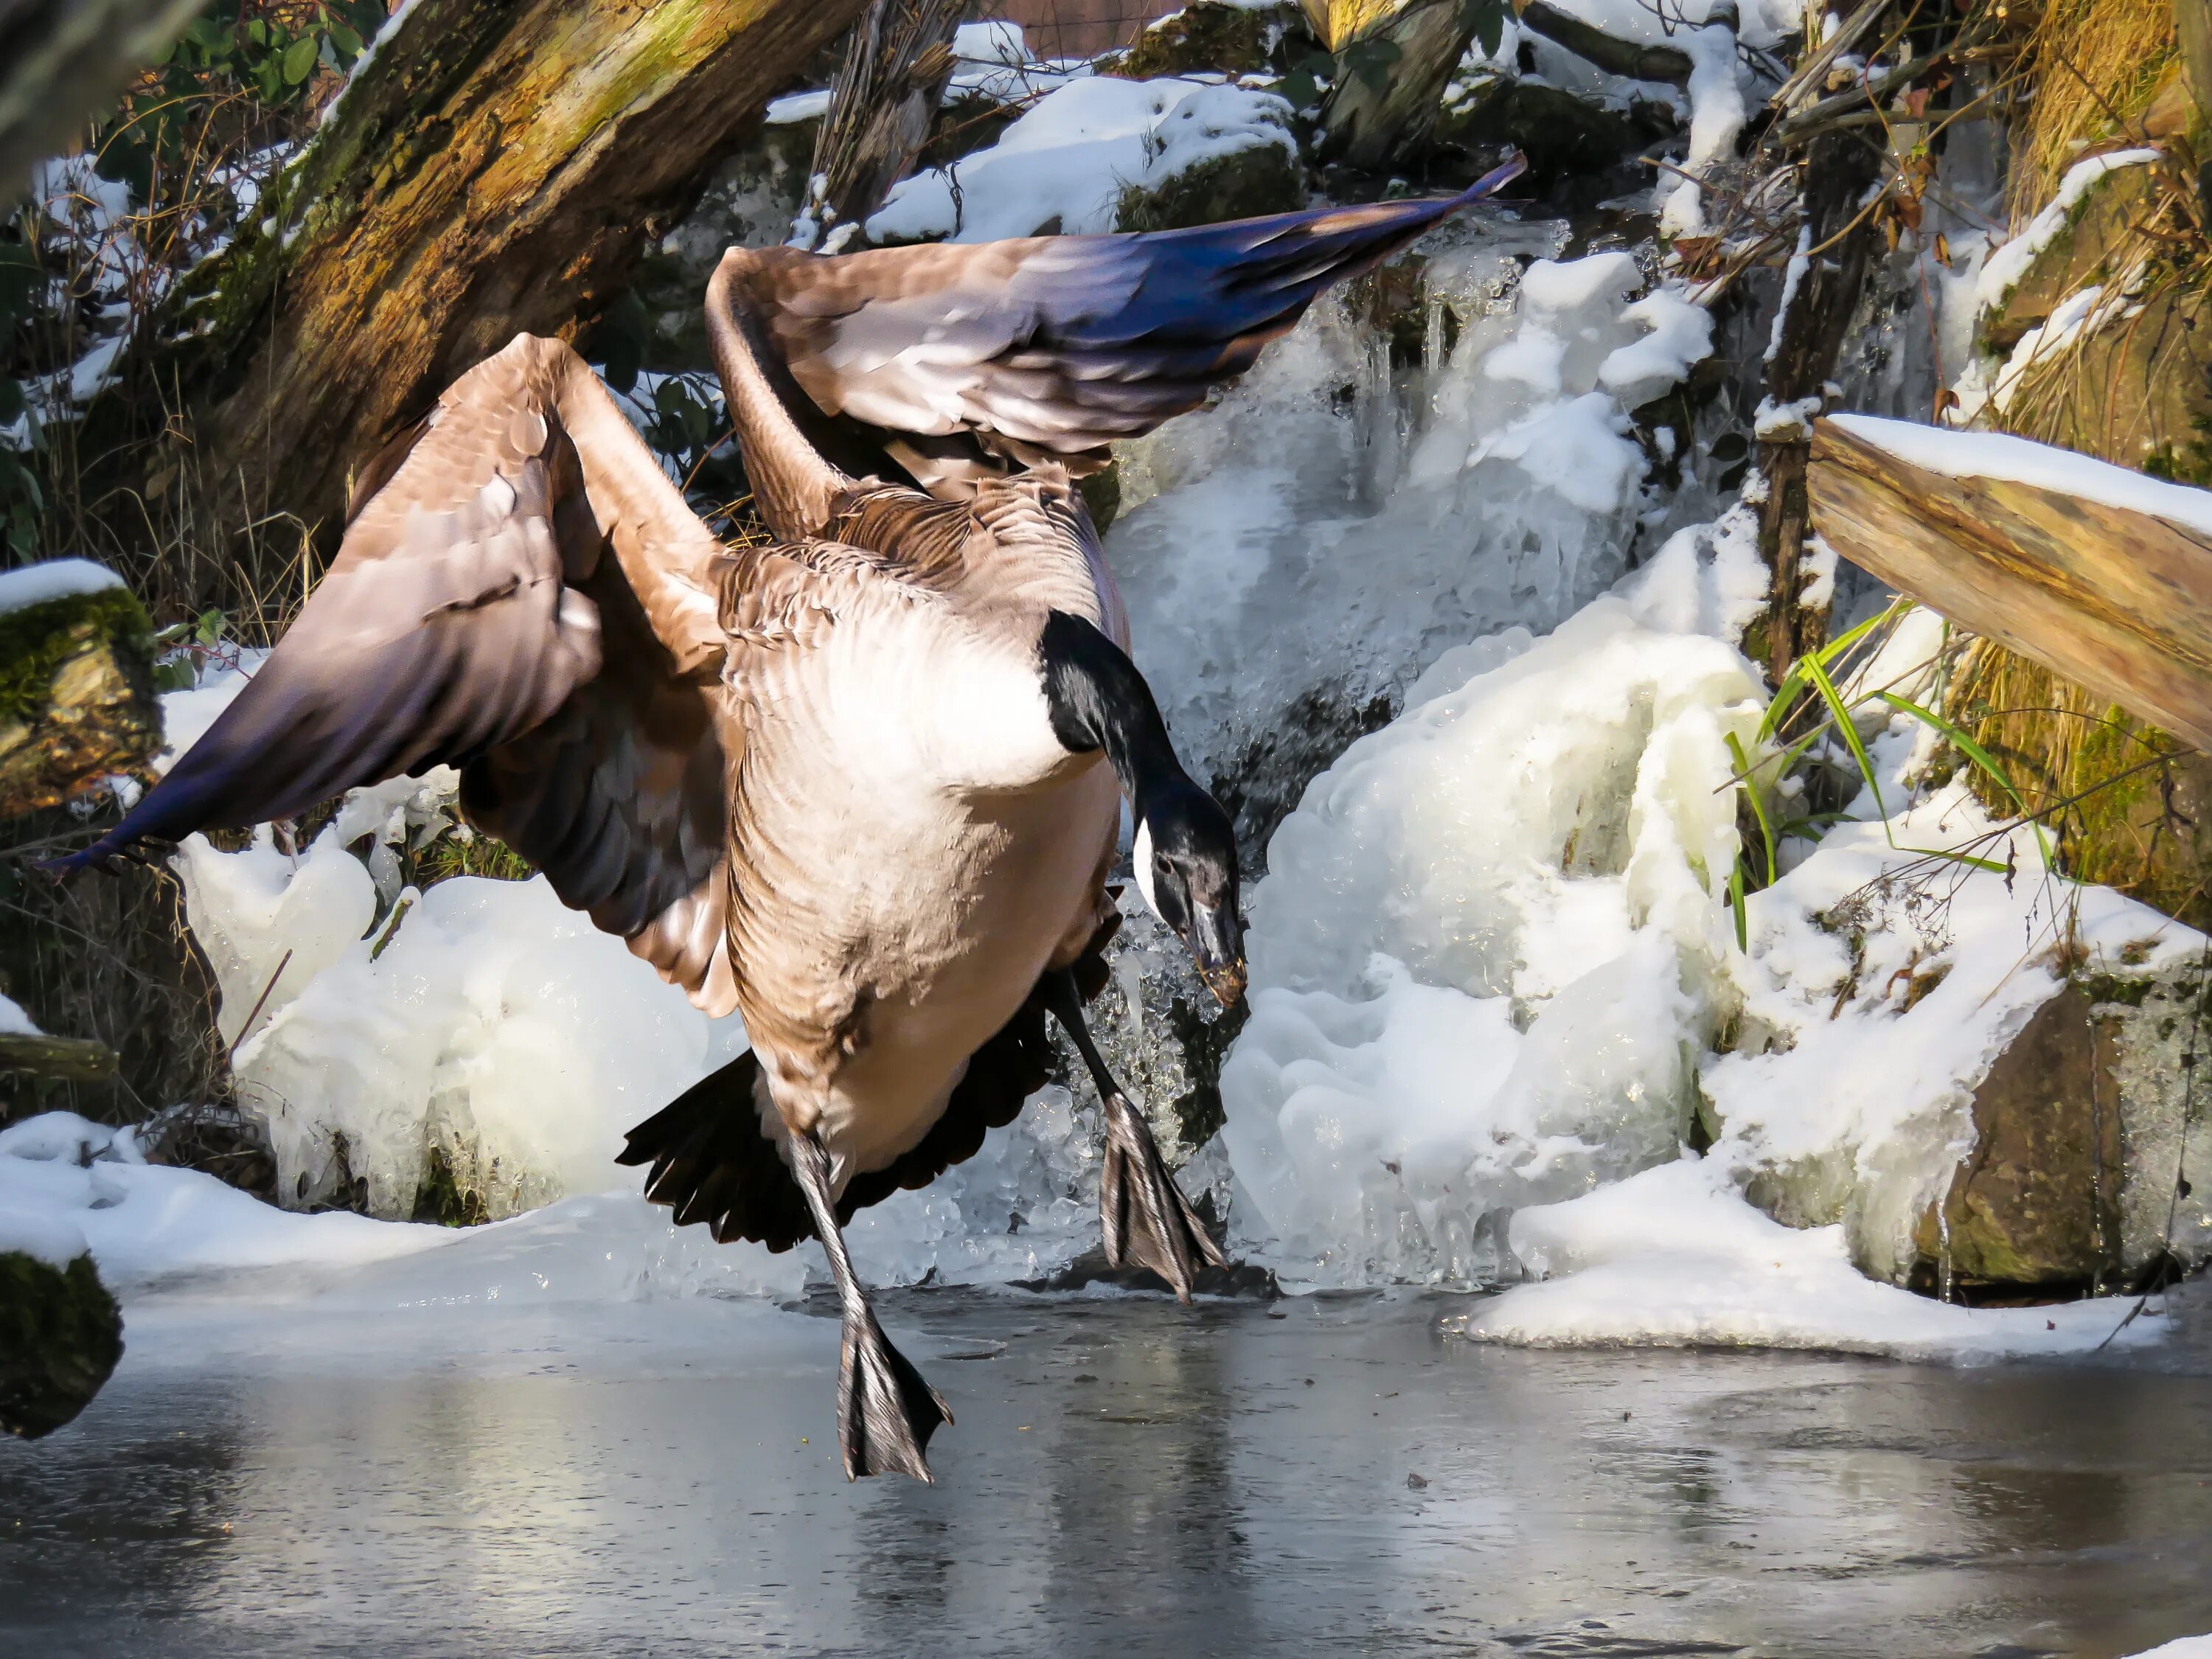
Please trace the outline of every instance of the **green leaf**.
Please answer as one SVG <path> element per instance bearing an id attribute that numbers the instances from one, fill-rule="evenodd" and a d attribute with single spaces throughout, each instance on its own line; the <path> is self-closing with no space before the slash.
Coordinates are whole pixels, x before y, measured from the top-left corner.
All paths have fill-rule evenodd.
<path id="1" fill-rule="evenodd" d="M 1731 908 L 1733 913 L 1736 941 L 1739 950 L 1747 953 L 1747 918 L 1746 904 L 1746 887 L 1742 863 L 1740 857 L 1731 872 L 1729 888 Z"/>
<path id="2" fill-rule="evenodd" d="M 283 79 L 288 86 L 296 87 L 306 81 L 316 65 L 318 51 L 317 43 L 313 36 L 303 34 L 293 41 L 284 51 L 282 61 Z"/>
<path id="3" fill-rule="evenodd" d="M 1763 739 L 1772 736 L 1806 685 L 1808 664 L 1832 664 L 1881 625 L 1909 610 L 1911 601 L 1900 599 L 1881 613 L 1846 632 L 1818 652 L 1798 659 L 1777 688 L 1758 734 Z"/>
<path id="4" fill-rule="evenodd" d="M 1881 798 L 1876 770 L 1822 659 L 1826 652 L 1810 653 L 1800 660 L 1811 683 L 1829 707 L 1840 735 L 1844 738 L 1885 823 L 1886 835 L 1888 813 Z"/>
<path id="5" fill-rule="evenodd" d="M 1310 109 L 1320 101 L 1321 91 L 1317 79 L 1303 68 L 1292 71 L 1276 88 L 1296 110 L 1304 111 Z"/>
<path id="6" fill-rule="evenodd" d="M 2025 801 L 2006 772 L 1988 751 L 1960 727 L 1921 704 L 1886 690 L 1875 692 L 1875 697 L 1928 726 L 1963 753 L 2003 791 L 2021 818 L 2033 825 L 2047 869 L 2055 866 L 2055 860 L 2044 825 L 2032 815 Z"/>
<path id="7" fill-rule="evenodd" d="M 1740 778 L 1747 780 L 1742 786 L 1759 827 L 1763 840 L 1766 873 L 1765 885 L 1771 885 L 1778 878 L 1776 836 L 1759 790 L 1747 781 L 1753 769 L 1736 734 L 1730 732 L 1724 736 L 1726 744 Z"/>

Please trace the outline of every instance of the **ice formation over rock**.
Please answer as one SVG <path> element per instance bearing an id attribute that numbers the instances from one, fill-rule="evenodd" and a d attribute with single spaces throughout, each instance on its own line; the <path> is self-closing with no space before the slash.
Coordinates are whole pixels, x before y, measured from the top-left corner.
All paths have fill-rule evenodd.
<path id="1" fill-rule="evenodd" d="M 1643 273 L 1625 252 L 1558 263 L 1565 227 L 1493 215 L 1468 220 L 1419 272 L 1427 358 L 1417 371 L 1393 373 L 1388 336 L 1341 295 L 1328 297 L 1218 404 L 1123 448 L 1123 512 L 1106 541 L 1130 606 L 1136 656 L 1154 684 L 1186 763 L 1218 784 L 1247 833 L 1266 830 L 1316 768 L 1389 710 L 1414 678 L 1447 649 L 1506 625 L 1553 628 L 1622 574 L 1638 537 L 1647 455 L 1632 432 L 1629 411 L 1667 388 L 1711 348 L 1708 318 L 1668 291 L 1636 300 Z"/>
<path id="2" fill-rule="evenodd" d="M 1230 1156 L 1279 1267 L 1326 1284 L 1406 1279 L 1472 1283 L 1508 1268 L 1499 1225 L 1521 1206 L 1555 1200 L 1673 1157 L 1690 1125 L 1692 1059 L 1711 1033 L 1724 919 L 1718 901 L 1737 849 L 1727 734 L 1750 740 L 1761 712 L 1755 674 L 1728 643 L 1649 628 L 1618 598 L 1598 600 L 1540 644 L 1518 629 L 1456 652 L 1423 681 L 1428 700 L 1351 750 L 1314 784 L 1269 848 L 1269 872 L 1251 899 L 1252 1018 L 1222 1073 Z"/>

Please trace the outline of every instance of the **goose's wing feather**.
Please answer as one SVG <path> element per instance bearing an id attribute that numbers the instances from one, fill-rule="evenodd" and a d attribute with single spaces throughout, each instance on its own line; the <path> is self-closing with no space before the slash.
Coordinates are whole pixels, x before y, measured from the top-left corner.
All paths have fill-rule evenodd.
<path id="1" fill-rule="evenodd" d="M 464 810 L 546 872 L 556 891 L 710 1005 L 732 1001 L 726 963 L 719 958 L 723 765 L 738 735 L 723 703 L 710 566 L 720 551 L 580 358 L 561 343 L 521 337 L 453 385 L 416 430 L 372 464 L 373 492 L 357 501 L 337 556 L 285 636 L 218 720 L 115 829 L 70 863 L 99 864 L 204 828 L 240 827 L 295 815 L 343 790 L 448 763 L 462 768 Z"/>
<path id="2" fill-rule="evenodd" d="M 1027 239 L 975 245 L 931 245 L 826 258 L 778 248 L 742 255 L 739 276 L 795 380 L 824 413 L 923 438 L 974 433 L 1007 441 L 1012 450 L 1073 457 L 1151 429 L 1249 368 L 1262 347 L 1290 329 L 1324 288 L 1370 267 L 1466 204 L 1493 191 L 1522 171 L 1518 157 L 1455 197 L 1314 210 L 1170 232 Z"/>

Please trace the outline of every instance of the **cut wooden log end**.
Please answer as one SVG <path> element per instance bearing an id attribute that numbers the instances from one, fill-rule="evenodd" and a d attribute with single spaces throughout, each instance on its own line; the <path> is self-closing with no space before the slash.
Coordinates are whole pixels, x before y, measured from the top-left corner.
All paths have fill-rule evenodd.
<path id="1" fill-rule="evenodd" d="M 161 723 L 153 684 L 151 630 L 144 610 L 125 589 L 115 587 L 60 597 L 0 614 L 0 818 L 55 806 L 101 777 L 141 770 L 161 744 Z"/>
<path id="2" fill-rule="evenodd" d="M 1920 466 L 1832 420 L 1814 426 L 1808 480 L 1814 528 L 1844 557 L 1963 627 L 2041 663 L 2203 749 L 2212 750 L 2212 536 L 2148 512 L 2010 478 L 1952 476 Z M 2072 452 L 2051 451 L 2053 476 L 2081 462 Z"/>

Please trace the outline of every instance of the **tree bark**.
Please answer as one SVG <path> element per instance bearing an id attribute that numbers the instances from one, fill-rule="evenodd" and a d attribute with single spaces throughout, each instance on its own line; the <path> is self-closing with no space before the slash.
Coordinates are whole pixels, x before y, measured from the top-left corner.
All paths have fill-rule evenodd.
<path id="1" fill-rule="evenodd" d="M 2212 590 L 2212 537 L 2148 514 L 2014 481 L 1941 476 L 1900 459 L 1831 422 L 1819 422 L 1813 439 L 1808 492 L 1819 532 L 1844 557 L 1966 628 L 2035 659 L 2202 747 L 2212 750 L 2212 611 L 2203 600 Z"/>
<path id="2" fill-rule="evenodd" d="M 1522 27 L 1553 42 L 1608 73 L 1627 78 L 1686 86 L 1693 66 L 1689 53 L 1679 48 L 1660 45 L 1644 45 L 1623 40 L 1540 0 L 1523 0 L 1517 11 Z"/>
<path id="3" fill-rule="evenodd" d="M 1880 154 L 1855 135 L 1843 132 L 1815 138 L 1802 164 L 1807 264 L 1789 294 L 1767 378 L 1767 403 L 1778 410 L 1820 398 L 1837 365 L 1851 316 L 1866 279 L 1875 237 L 1871 216 L 1861 212 L 1863 195 L 1880 173 Z M 1811 531 L 1806 489 L 1807 432 L 1802 422 L 1759 440 L 1756 464 L 1767 491 L 1760 505 L 1760 552 L 1772 575 L 1767 611 L 1746 633 L 1746 646 L 1778 684 L 1796 659 L 1825 642 L 1828 626 L 1826 604 L 1807 604 L 1808 580 L 1805 563 Z"/>
<path id="4" fill-rule="evenodd" d="M 927 143 L 932 123 L 955 65 L 951 44 L 969 9 L 968 0 L 873 0 L 853 32 L 817 145 L 812 172 L 823 185 L 808 202 L 820 241 L 839 225 L 861 221 L 875 211 Z"/>
<path id="5" fill-rule="evenodd" d="M 772 94 L 854 17 L 858 0 L 416 0 L 327 112 L 319 133 L 264 198 L 262 221 L 185 287 L 157 351 L 159 376 L 193 416 L 194 442 L 246 504 L 277 503 L 327 532 L 339 513 L 349 474 L 455 376 L 524 330 L 570 339 L 630 278 L 643 243 L 680 213 Z"/>
<path id="6" fill-rule="evenodd" d="M 1364 169 L 1382 170 L 1418 146 L 1436 118 L 1446 82 L 1473 39 L 1474 27 L 1462 0 L 1413 0 L 1360 28 L 1340 53 L 1335 82 L 1322 107 L 1321 154 Z M 1352 68 L 1361 48 L 1371 43 L 1396 50 L 1386 70 L 1370 76 Z"/>

